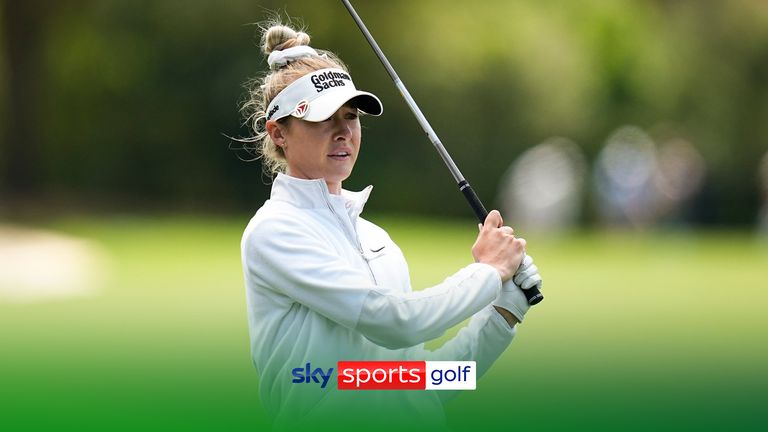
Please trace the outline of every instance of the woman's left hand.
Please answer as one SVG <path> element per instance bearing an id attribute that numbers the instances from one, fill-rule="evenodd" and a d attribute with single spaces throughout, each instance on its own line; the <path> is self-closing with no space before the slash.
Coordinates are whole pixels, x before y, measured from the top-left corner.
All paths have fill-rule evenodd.
<path id="1" fill-rule="evenodd" d="M 542 280 L 538 272 L 538 268 L 533 264 L 533 260 L 530 256 L 526 255 L 520 268 L 514 278 L 502 284 L 502 288 L 496 299 L 492 303 L 497 309 L 501 308 L 509 312 L 516 318 L 517 322 L 511 322 L 509 317 L 505 316 L 510 326 L 514 326 L 518 322 L 522 322 L 530 306 L 526 297 L 521 289 L 528 289 L 534 286 L 541 286 Z M 498 311 L 504 316 L 504 312 Z"/>

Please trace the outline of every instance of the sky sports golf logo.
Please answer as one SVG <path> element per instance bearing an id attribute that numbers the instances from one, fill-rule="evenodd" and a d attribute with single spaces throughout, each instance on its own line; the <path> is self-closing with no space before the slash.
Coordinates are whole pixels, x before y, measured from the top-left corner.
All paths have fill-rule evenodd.
<path id="1" fill-rule="evenodd" d="M 476 390 L 476 365 L 474 361 L 339 361 L 337 365 L 337 389 L 342 390 Z M 334 369 L 313 368 L 309 362 L 305 366 L 292 369 L 293 383 L 319 384 L 322 388 L 326 388 Z"/>
<path id="2" fill-rule="evenodd" d="M 363 362 L 347 361 L 340 361 L 338 365 L 338 389 L 343 390 L 476 390 L 476 367 L 474 361 L 367 361 Z"/>

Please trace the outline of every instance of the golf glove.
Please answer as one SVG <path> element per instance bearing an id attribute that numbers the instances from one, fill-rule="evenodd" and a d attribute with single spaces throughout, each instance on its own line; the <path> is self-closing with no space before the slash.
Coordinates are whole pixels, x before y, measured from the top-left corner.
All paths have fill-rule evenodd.
<path id="1" fill-rule="evenodd" d="M 502 288 L 499 294 L 492 304 L 499 307 L 506 309 L 516 317 L 518 321 L 522 323 L 524 317 L 530 306 L 522 290 L 530 288 L 534 286 L 541 286 L 542 280 L 537 268 L 533 263 L 533 259 L 526 254 L 520 267 L 513 278 L 502 284 Z"/>
<path id="2" fill-rule="evenodd" d="M 522 264 L 513 277 L 513 280 L 516 285 L 525 290 L 534 287 L 541 288 L 542 280 L 541 276 L 539 275 L 537 266 L 533 263 L 533 259 L 529 256 L 525 254 Z"/>

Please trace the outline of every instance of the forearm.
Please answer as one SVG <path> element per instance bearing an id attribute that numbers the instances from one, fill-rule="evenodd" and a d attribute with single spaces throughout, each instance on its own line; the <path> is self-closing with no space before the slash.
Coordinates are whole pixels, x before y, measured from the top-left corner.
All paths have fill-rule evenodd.
<path id="1" fill-rule="evenodd" d="M 403 348 L 416 345 L 440 336 L 449 328 L 459 323 L 487 306 L 498 292 L 500 279 L 491 266 L 472 264 L 447 279 L 440 285 L 405 295 L 374 291 L 370 292 L 363 305 L 358 322 L 355 328 L 370 340 L 379 345 L 391 349 Z"/>
<path id="2" fill-rule="evenodd" d="M 497 311 L 490 307 L 486 308 L 474 315 L 466 327 L 462 328 L 455 337 L 448 341 L 441 347 L 433 351 L 422 352 L 419 356 L 427 360 L 450 361 L 476 361 L 477 380 L 479 380 L 506 349 L 513 339 L 516 333 L 516 328 L 510 326 Z M 440 392 L 439 396 L 445 401 L 453 397 L 453 392 Z"/>

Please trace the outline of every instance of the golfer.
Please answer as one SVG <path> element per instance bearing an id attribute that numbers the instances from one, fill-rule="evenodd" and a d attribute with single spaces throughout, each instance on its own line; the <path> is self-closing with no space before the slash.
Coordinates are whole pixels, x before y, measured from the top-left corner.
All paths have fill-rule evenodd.
<path id="1" fill-rule="evenodd" d="M 254 81 L 243 111 L 255 134 L 249 139 L 268 171 L 275 175 L 270 196 L 244 230 L 241 247 L 246 289 L 252 357 L 260 378 L 259 395 L 277 430 L 328 422 L 344 425 L 366 422 L 366 427 L 441 427 L 446 425 L 442 404 L 452 391 L 338 391 L 335 369 L 339 360 L 431 360 L 476 361 L 478 379 L 510 344 L 529 306 L 520 287 L 527 288 L 541 281 L 536 267 L 524 253 L 526 241 L 516 237 L 497 211 L 491 211 L 471 249 L 475 262 L 461 268 L 438 285 L 413 291 L 404 255 L 386 231 L 360 216 L 373 187 L 357 192 L 344 190 L 341 183 L 351 175 L 361 147 L 360 115 L 381 116 L 384 107 L 375 95 L 357 89 L 344 63 L 333 53 L 309 47 L 309 35 L 276 23 L 267 28 L 262 38 L 262 49 L 268 56 L 269 72 Z M 457 335 L 437 350 L 427 352 L 422 345 L 468 318 L 472 319 Z"/>

